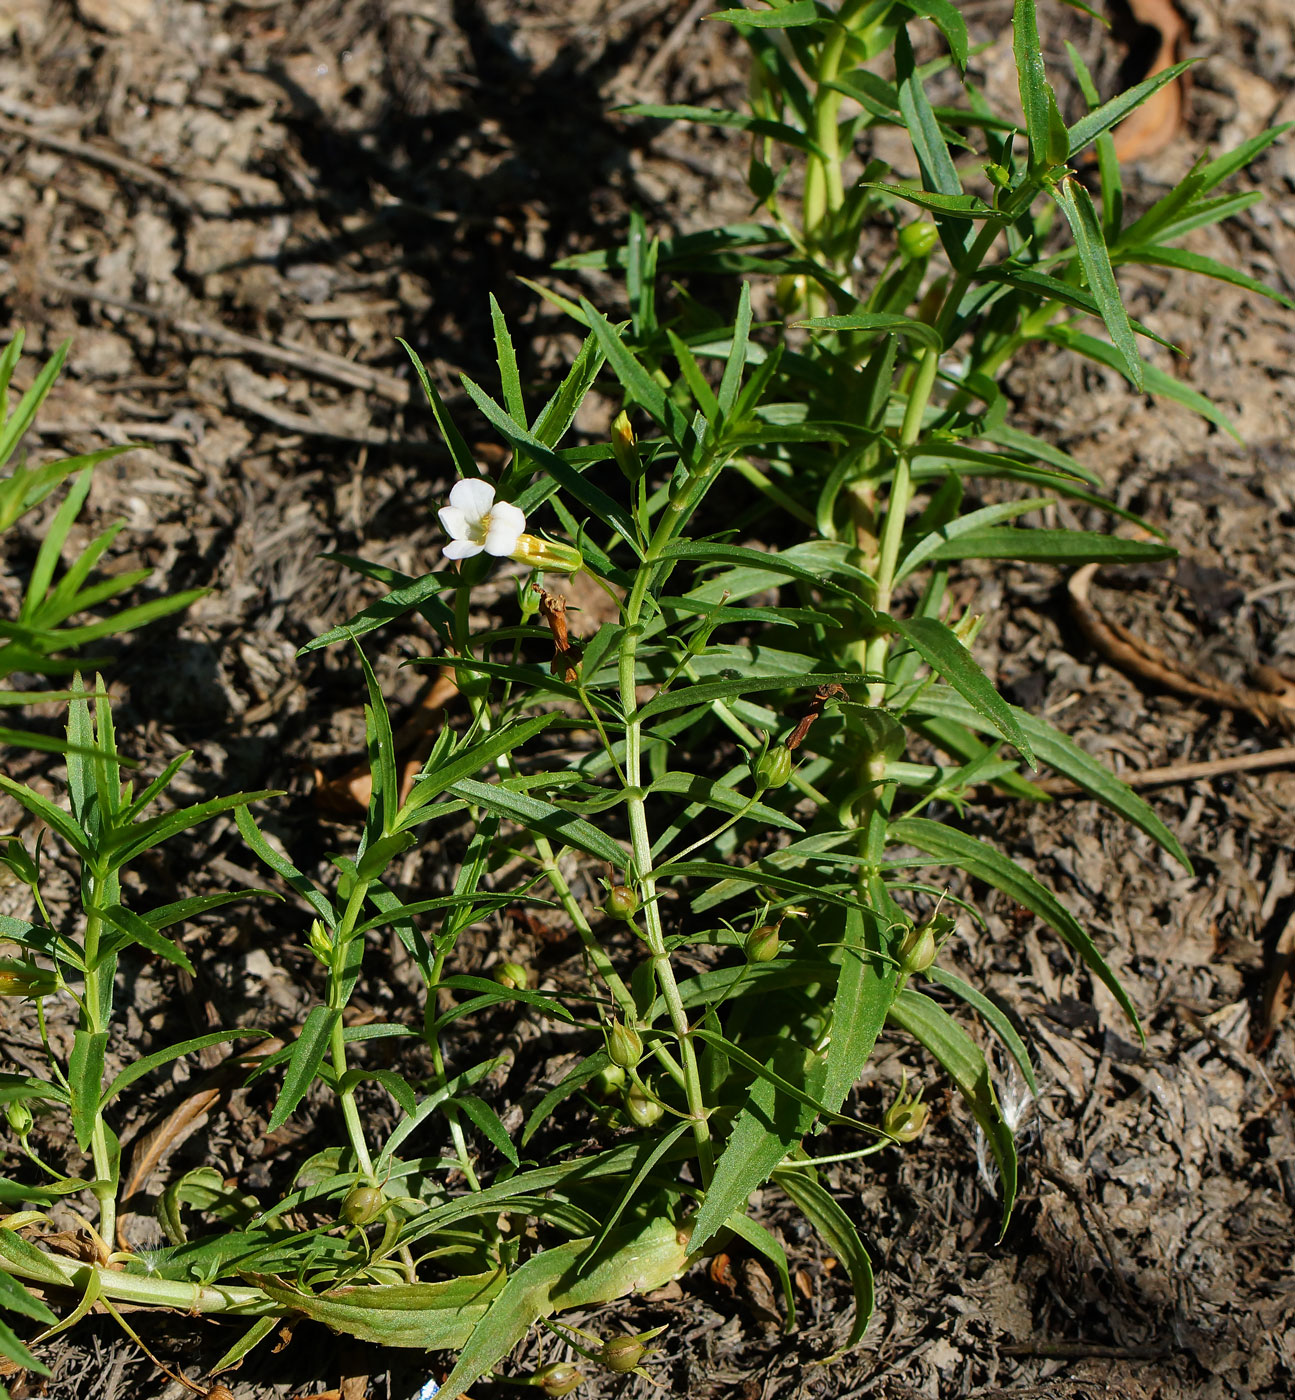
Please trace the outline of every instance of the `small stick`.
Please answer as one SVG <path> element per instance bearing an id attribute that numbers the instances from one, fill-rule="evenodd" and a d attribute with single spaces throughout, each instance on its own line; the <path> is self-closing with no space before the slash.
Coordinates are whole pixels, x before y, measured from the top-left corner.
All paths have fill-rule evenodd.
<path id="1" fill-rule="evenodd" d="M 40 280 L 49 288 L 69 296 L 120 309 L 167 326 L 183 335 L 204 338 L 246 353 L 349 387 L 369 390 L 397 404 L 408 402 L 409 385 L 394 376 L 319 349 L 290 342 L 276 344 L 183 316 L 175 315 L 161 308 L 106 294 L 89 285 L 46 274 Z"/>
<path id="2" fill-rule="evenodd" d="M 1089 589 L 1100 564 L 1084 564 L 1067 582 L 1075 622 L 1088 642 L 1113 665 L 1151 684 L 1211 702 L 1221 708 L 1246 711 L 1265 725 L 1289 729 L 1295 726 L 1295 712 L 1281 694 L 1233 686 L 1221 679 L 1200 673 L 1190 675 L 1178 662 L 1119 624 L 1103 617 L 1089 599 Z M 1259 674 L 1264 684 L 1271 686 L 1280 673 L 1265 667 Z"/>
<path id="3" fill-rule="evenodd" d="M 45 131 L 10 117 L 0 116 L 0 132 L 7 132 L 33 144 L 113 171 L 137 183 L 147 185 L 179 208 L 190 213 L 194 204 L 178 187 L 179 176 L 174 172 L 159 170 L 103 148 Z"/>
<path id="4" fill-rule="evenodd" d="M 1284 746 L 1268 750 L 1218 759 L 1175 764 L 1115 775 L 1122 781 L 1133 788 L 1147 787 L 1190 781 L 1233 773 L 1253 771 L 1295 764 L 1295 746 Z M 1044 780 L 1038 785 L 1052 795 L 1071 795 L 1085 791 L 1067 779 Z"/>

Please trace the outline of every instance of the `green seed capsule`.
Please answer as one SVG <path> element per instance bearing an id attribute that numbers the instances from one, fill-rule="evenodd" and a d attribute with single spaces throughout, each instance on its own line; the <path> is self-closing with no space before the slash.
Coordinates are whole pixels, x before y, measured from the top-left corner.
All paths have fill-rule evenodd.
<path id="1" fill-rule="evenodd" d="M 628 1115 L 637 1126 L 647 1128 L 655 1125 L 662 1117 L 664 1113 L 663 1107 L 646 1093 L 639 1085 L 633 1084 L 626 1095 L 625 1104 Z"/>
<path id="2" fill-rule="evenodd" d="M 599 1359 L 608 1369 L 617 1374 L 625 1374 L 633 1370 L 641 1362 L 646 1350 L 641 1341 L 635 1336 L 622 1335 L 608 1339 L 603 1345 L 599 1354 Z"/>
<path id="3" fill-rule="evenodd" d="M 33 1116 L 30 1109 L 25 1102 L 17 1101 L 11 1101 L 5 1105 L 6 1118 L 11 1129 L 20 1140 L 25 1139 L 30 1132 L 33 1125 Z"/>
<path id="4" fill-rule="evenodd" d="M 785 745 L 779 745 L 768 750 L 757 762 L 754 777 L 754 783 L 757 791 L 782 787 L 789 780 L 792 770 L 792 755 Z"/>
<path id="5" fill-rule="evenodd" d="M 898 245 L 901 256 L 906 262 L 924 258 L 930 255 L 938 241 L 938 228 L 934 223 L 924 220 L 917 220 L 901 228 L 898 234 Z"/>
<path id="6" fill-rule="evenodd" d="M 346 1223 L 356 1226 L 362 1226 L 371 1223 L 381 1212 L 385 1203 L 385 1197 L 380 1188 L 373 1186 L 356 1186 L 347 1194 L 342 1203 L 339 1214 Z"/>
<path id="7" fill-rule="evenodd" d="M 634 890 L 625 884 L 617 884 L 610 887 L 604 906 L 607 913 L 613 917 L 625 920 L 632 918 L 639 908 L 639 899 Z"/>
<path id="8" fill-rule="evenodd" d="M 637 1031 L 615 1020 L 612 1024 L 608 1037 L 608 1054 L 613 1064 L 627 1070 L 636 1066 L 642 1058 L 643 1052 L 642 1040 Z"/>
<path id="9" fill-rule="evenodd" d="M 883 1116 L 882 1127 L 893 1138 L 906 1143 L 915 1140 L 924 1130 L 930 1114 L 930 1108 L 918 1098 L 909 1098 L 902 1090 L 900 1095 Z"/>
<path id="10" fill-rule="evenodd" d="M 526 989 L 529 984 L 529 975 L 526 969 L 517 963 L 509 961 L 497 965 L 492 972 L 493 979 L 503 987 L 513 989 Z"/>
<path id="11" fill-rule="evenodd" d="M 586 1378 L 578 1369 L 568 1363 L 551 1363 L 534 1373 L 529 1382 L 542 1388 L 549 1397 L 564 1397 L 579 1387 Z"/>
<path id="12" fill-rule="evenodd" d="M 626 1071 L 618 1065 L 610 1064 L 596 1074 L 590 1082 L 591 1091 L 600 1100 L 606 1102 L 621 1095 L 626 1082 Z"/>
<path id="13" fill-rule="evenodd" d="M 747 935 L 744 945 L 747 958 L 752 962 L 761 963 L 770 961 L 778 955 L 781 945 L 778 924 L 764 924 L 755 928 Z"/>

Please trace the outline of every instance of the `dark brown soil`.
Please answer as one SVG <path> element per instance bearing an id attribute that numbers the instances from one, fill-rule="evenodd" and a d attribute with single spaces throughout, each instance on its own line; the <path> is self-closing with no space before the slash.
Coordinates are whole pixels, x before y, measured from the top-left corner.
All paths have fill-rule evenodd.
<path id="1" fill-rule="evenodd" d="M 437 562 L 435 510 L 451 473 L 395 337 L 414 345 L 458 407 L 457 372 L 491 378 L 487 293 L 494 291 L 516 329 L 526 380 L 540 384 L 574 344 L 560 319 L 524 285 L 565 254 L 613 241 L 634 205 L 662 230 L 746 216 L 743 145 L 725 136 L 616 118 L 616 102 L 738 100 L 744 67 L 732 35 L 676 0 L 7 0 L 0 12 L 0 310 L 38 353 L 72 337 L 72 361 L 28 447 L 35 460 L 132 440 L 149 444 L 100 470 L 79 538 L 121 516 L 128 522 L 114 568 L 154 567 L 154 589 L 210 588 L 185 616 L 121 643 L 109 671 L 122 746 L 151 772 L 188 747 L 184 795 L 283 787 L 263 820 L 307 870 L 350 839 L 310 801 L 314 767 L 336 772 L 363 741 L 362 676 L 342 649 L 296 659 L 297 647 L 363 606 L 372 589 L 323 555 L 348 551 L 418 575 Z M 1279 770 L 1164 785 L 1154 799 L 1197 863 L 1189 878 L 1090 801 L 987 806 L 975 820 L 1054 885 L 1091 930 L 1146 1017 L 1148 1045 L 1138 1048 L 1109 998 L 1006 902 L 991 906 L 991 936 L 953 948 L 953 958 L 1026 1022 L 1041 1069 L 1041 1099 L 1022 1103 L 1024 1192 L 1008 1238 L 994 1244 L 996 1206 L 966 1116 L 937 1092 L 934 1127 L 909 1151 L 834 1169 L 835 1192 L 860 1224 L 878 1266 L 879 1309 L 862 1347 L 828 1368 L 813 1364 L 845 1336 L 849 1295 L 840 1270 L 770 1189 L 762 1209 L 793 1257 L 801 1318 L 789 1337 L 769 1321 L 769 1282 L 751 1261 L 734 1260 L 731 1288 L 698 1272 L 658 1297 L 614 1309 L 597 1327 L 669 1325 L 654 1371 L 670 1393 L 700 1397 L 1125 1397 L 1129 1400 L 1288 1396 L 1294 1383 L 1295 1032 L 1265 1016 L 1265 990 L 1295 941 L 1295 774 Z M 1115 498 L 1163 527 L 1183 554 L 1177 567 L 1103 575 L 1094 594 L 1103 609 L 1191 664 L 1241 682 L 1256 661 L 1295 670 L 1295 403 L 1292 317 L 1254 295 L 1168 273 L 1128 280 L 1136 314 L 1189 354 L 1159 363 L 1224 406 L 1247 445 L 1063 353 L 1036 352 L 1011 373 L 1018 420 L 1099 469 Z M 1123 771 L 1256 751 L 1289 741 L 1249 719 L 1142 687 L 1095 656 L 1073 625 L 1056 571 L 978 569 L 966 578 L 987 623 L 982 655 L 1014 695 Z M 156 963 L 131 967 L 120 1044 L 147 1049 L 218 1024 L 298 1024 L 313 974 L 299 912 L 258 903 L 189 932 L 197 984 Z M 1146 206 L 1205 149 L 1224 150 L 1295 113 L 1295 12 L 1286 0 L 1184 0 L 1194 69 L 1184 137 L 1129 172 L 1131 204 Z M 368 1375 L 368 1395 L 408 1400 L 440 1361 L 352 1346 L 304 1324 L 278 1355 L 258 1354 L 228 1381 L 236 1396 L 311 1394 Z M 164 1172 L 209 1161 L 256 1193 L 280 1190 L 315 1130 L 309 1113 L 265 1138 L 272 1088 L 263 1080 L 199 1123 Z M 1286 141 L 1238 179 L 1268 200 L 1189 244 L 1295 294 L 1295 144 Z M 178 1394 L 102 1316 L 48 1345 L 50 1397 Z M 157 898 L 263 882 L 231 822 L 216 821 L 139 872 Z M 517 955 L 562 983 L 569 949 L 510 915 L 463 955 L 469 972 Z M 1044 5 L 1045 48 L 1058 72 L 1070 37 L 1110 92 L 1128 50 L 1074 11 Z M 503 1112 L 560 1070 L 571 1047 L 523 1022 L 495 1091 Z M 991 101 L 1012 101 L 1008 0 L 964 0 L 976 39 L 999 39 L 972 67 Z M 230 1343 L 230 1329 L 177 1317 L 149 1329 L 150 1346 L 191 1372 Z M 413 1005 L 417 983 L 397 950 L 375 951 L 358 1001 L 386 1017 Z M 389 628 L 371 650 L 392 705 L 412 700 L 420 677 L 398 663 L 426 649 L 417 625 Z M 207 1071 L 195 1063 L 156 1083 L 121 1129 L 128 1145 Z M 885 1045 L 860 1096 L 873 1107 L 903 1067 L 930 1074 L 899 1041 Z M 0 1042 L 15 1065 L 39 1051 L 31 1027 L 5 1003 Z M 438 850 L 411 855 L 401 878 L 425 894 L 444 886 Z M 0 602 L 9 611 L 34 544 L 10 539 Z M 516 1373 L 564 1354 L 553 1337 L 536 1334 L 513 1360 Z M 41 783 L 58 765 L 9 753 L 6 771 Z M 465 412 L 472 442 L 489 434 Z"/>

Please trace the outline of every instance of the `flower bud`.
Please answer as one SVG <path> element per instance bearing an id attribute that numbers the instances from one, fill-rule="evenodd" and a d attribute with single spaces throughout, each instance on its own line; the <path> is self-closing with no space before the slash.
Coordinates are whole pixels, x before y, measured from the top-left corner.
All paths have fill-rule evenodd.
<path id="1" fill-rule="evenodd" d="M 634 1371 L 647 1351 L 639 1337 L 624 1335 L 609 1338 L 603 1344 L 599 1353 L 599 1359 L 608 1369 L 617 1374 L 625 1374 Z"/>
<path id="2" fill-rule="evenodd" d="M 369 1224 L 380 1214 L 385 1203 L 385 1198 L 381 1189 L 371 1185 L 353 1187 L 344 1199 L 339 1212 L 340 1218 L 350 1225 L 361 1226 Z"/>
<path id="3" fill-rule="evenodd" d="M 10 1101 L 5 1106 L 5 1113 L 9 1126 L 21 1141 L 27 1137 L 33 1125 L 33 1115 L 27 1104 L 22 1101 Z"/>
<path id="4" fill-rule="evenodd" d="M 583 568 L 583 556 L 574 547 L 547 540 L 528 534 L 523 534 L 518 537 L 516 545 L 509 557 L 532 568 L 555 573 L 576 574 Z"/>
<path id="5" fill-rule="evenodd" d="M 587 1378 L 570 1363 L 556 1362 L 548 1365 L 535 1372 L 528 1382 L 543 1389 L 549 1397 L 564 1397 L 579 1387 Z"/>
<path id="6" fill-rule="evenodd" d="M 504 988 L 525 990 L 529 984 L 529 975 L 527 969 L 515 962 L 507 961 L 495 966 L 492 972 L 493 979 Z"/>
<path id="7" fill-rule="evenodd" d="M 611 425 L 611 444 L 615 460 L 625 476 L 632 482 L 636 482 L 642 473 L 642 465 L 636 444 L 636 438 L 627 413 L 622 410 Z"/>
<path id="8" fill-rule="evenodd" d="M 909 1097 L 902 1088 L 899 1095 L 883 1116 L 882 1129 L 893 1138 L 906 1143 L 915 1140 L 922 1132 L 929 1118 L 929 1106 L 922 1102 L 919 1096 Z"/>
<path id="9" fill-rule="evenodd" d="M 757 791 L 781 787 L 789 780 L 792 770 L 792 756 L 790 750 L 784 745 L 778 745 L 764 752 L 755 765 L 754 782 Z"/>
<path id="10" fill-rule="evenodd" d="M 630 1118 L 637 1126 L 646 1128 L 654 1125 L 663 1117 L 664 1109 L 656 1100 L 649 1096 L 641 1086 L 633 1083 L 626 1095 L 625 1106 Z"/>
<path id="11" fill-rule="evenodd" d="M 18 959 L 0 958 L 0 996 L 41 997 L 55 993 L 61 984 L 57 972 L 44 970 L 31 963 Z"/>
<path id="12" fill-rule="evenodd" d="M 606 912 L 613 917 L 629 921 L 637 911 L 640 903 L 637 895 L 633 889 L 623 884 L 614 884 L 609 890 L 604 906 Z"/>
<path id="13" fill-rule="evenodd" d="M 780 924 L 763 924 L 752 930 L 745 939 L 744 948 L 748 960 L 755 963 L 769 962 L 778 955 L 781 945 L 779 933 Z"/>
<path id="14" fill-rule="evenodd" d="M 938 228 L 934 223 L 926 220 L 916 220 L 902 227 L 898 234 L 898 245 L 901 258 L 906 262 L 928 257 L 938 241 Z"/>
<path id="15" fill-rule="evenodd" d="M 333 951 L 333 941 L 330 933 L 321 920 L 315 918 L 312 922 L 308 937 L 308 944 L 312 952 L 320 961 L 327 965 L 331 963 Z"/>
<path id="16" fill-rule="evenodd" d="M 642 1060 L 643 1046 L 641 1038 L 636 1030 L 614 1020 L 609 1033 L 607 1042 L 609 1057 L 614 1065 L 626 1070 L 633 1068 Z"/>

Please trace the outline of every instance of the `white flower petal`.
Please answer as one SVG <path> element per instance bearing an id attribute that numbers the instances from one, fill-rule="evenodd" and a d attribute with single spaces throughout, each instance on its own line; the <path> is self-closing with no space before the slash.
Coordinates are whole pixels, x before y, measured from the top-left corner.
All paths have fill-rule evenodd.
<path id="1" fill-rule="evenodd" d="M 507 503 L 499 503 L 491 510 L 489 528 L 484 541 L 487 552 L 497 556 L 505 556 L 512 553 L 526 525 L 525 515 L 517 506 Z"/>
<path id="2" fill-rule="evenodd" d="M 462 511 L 469 522 L 475 523 L 491 511 L 495 498 L 495 490 L 492 484 L 482 478 L 466 478 L 457 482 L 450 491 L 449 502 L 450 506 Z"/>
<path id="3" fill-rule="evenodd" d="M 483 545 L 465 539 L 453 539 L 442 548 L 443 557 L 453 560 L 460 560 L 472 557 L 482 552 Z"/>
<path id="4" fill-rule="evenodd" d="M 470 526 L 464 511 L 454 506 L 448 506 L 438 510 L 437 515 L 443 529 L 454 539 L 463 539 L 468 537 L 470 533 Z"/>

